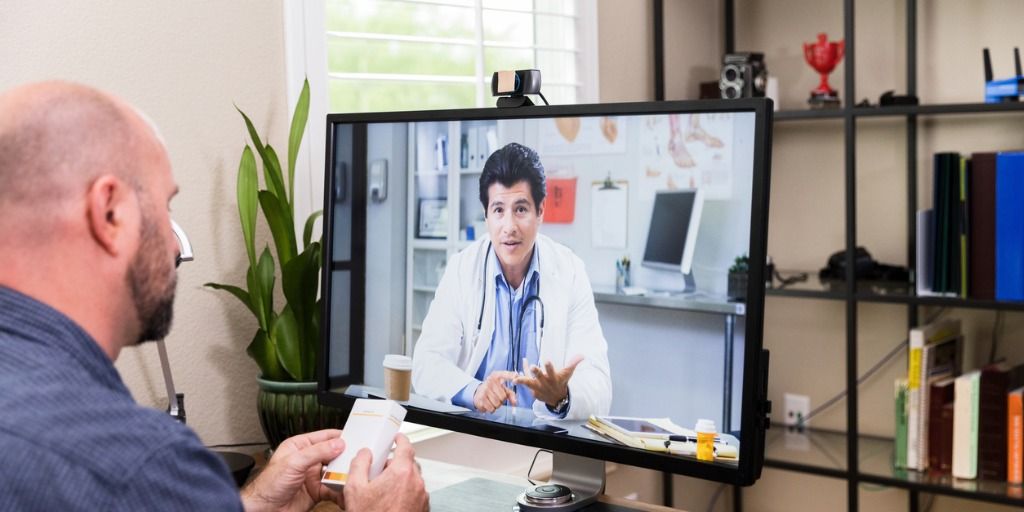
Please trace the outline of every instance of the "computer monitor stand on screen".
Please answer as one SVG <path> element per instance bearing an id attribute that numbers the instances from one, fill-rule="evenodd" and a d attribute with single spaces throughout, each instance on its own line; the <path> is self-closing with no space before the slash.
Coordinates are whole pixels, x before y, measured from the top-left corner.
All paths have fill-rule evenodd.
<path id="1" fill-rule="evenodd" d="M 618 510 L 600 502 L 607 461 L 737 485 L 752 485 L 761 475 L 768 407 L 766 396 L 767 353 L 762 350 L 765 268 L 752 265 L 741 301 L 728 298 L 729 269 L 737 257 L 766 261 L 772 102 L 764 99 L 743 99 L 328 115 L 320 326 L 322 347 L 318 362 L 318 397 L 323 404 L 349 411 L 356 399 L 383 397 L 385 356 L 399 353 L 411 358 L 411 386 L 405 421 L 553 451 L 552 480 L 530 488 L 472 481 L 433 492 L 432 499 L 459 502 L 471 497 L 476 510 Z M 619 286 L 628 261 L 643 262 L 626 272 L 633 287 L 689 293 L 634 295 Z M 490 467 L 528 467 L 529 458 Z"/>

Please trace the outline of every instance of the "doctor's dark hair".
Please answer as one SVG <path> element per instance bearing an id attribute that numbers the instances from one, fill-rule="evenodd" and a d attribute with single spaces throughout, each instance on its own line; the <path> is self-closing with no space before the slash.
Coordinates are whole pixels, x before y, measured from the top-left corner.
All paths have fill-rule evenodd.
<path id="1" fill-rule="evenodd" d="M 479 196 L 486 215 L 489 201 L 488 188 L 496 182 L 509 188 L 522 181 L 526 181 L 529 185 L 531 193 L 535 206 L 539 212 L 546 194 L 546 182 L 544 168 L 536 151 L 519 143 L 510 143 L 496 151 L 489 157 L 483 167 L 479 183 Z"/>

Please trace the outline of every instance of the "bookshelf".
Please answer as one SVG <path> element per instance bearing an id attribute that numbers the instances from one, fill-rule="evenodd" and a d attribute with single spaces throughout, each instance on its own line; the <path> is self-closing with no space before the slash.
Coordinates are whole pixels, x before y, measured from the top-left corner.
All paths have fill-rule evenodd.
<path id="1" fill-rule="evenodd" d="M 918 204 L 919 129 L 928 121 L 939 117 L 1009 115 L 1024 113 L 1024 103 L 948 103 L 882 107 L 857 107 L 858 96 L 855 91 L 855 73 L 856 65 L 855 0 L 842 0 L 842 33 L 846 48 L 841 85 L 842 107 L 828 110 L 782 110 L 774 114 L 775 123 L 825 123 L 842 132 L 842 216 L 847 274 L 843 283 L 828 285 L 819 283 L 813 271 L 808 282 L 767 290 L 768 297 L 840 302 L 844 312 L 836 321 L 845 321 L 843 357 L 845 363 L 846 427 L 843 431 L 809 430 L 795 438 L 788 438 L 784 426 L 776 426 L 768 432 L 765 467 L 846 481 L 848 511 L 862 510 L 860 490 L 862 483 L 908 490 L 907 508 L 912 512 L 921 511 L 920 494 L 924 493 L 1006 505 L 1024 506 L 1023 489 L 1001 482 L 978 480 L 955 480 L 949 477 L 896 469 L 892 463 L 893 439 L 868 435 L 860 431 L 859 417 L 864 413 L 859 407 L 858 378 L 863 368 L 858 367 L 858 317 L 861 304 L 888 304 L 905 307 L 907 327 L 918 326 L 921 305 L 1001 311 L 1024 311 L 1024 303 L 957 298 L 916 296 L 913 286 L 897 286 L 855 281 L 853 271 L 858 235 L 857 210 L 858 178 L 858 119 L 883 118 L 900 123 L 905 136 L 906 150 L 903 176 L 895 175 L 894 180 L 905 179 L 907 193 L 905 213 L 907 266 L 913 271 L 916 251 L 915 227 Z M 904 9 L 905 93 L 918 95 L 918 0 L 905 0 Z M 653 0 L 655 98 L 665 100 L 665 0 Z M 724 53 L 734 52 L 736 31 L 734 0 L 724 0 Z M 743 490 L 733 487 L 733 510 L 742 510 Z M 672 504 L 671 485 L 666 485 L 665 503 Z"/>
<path id="2" fill-rule="evenodd" d="M 462 151 L 486 142 L 480 140 L 469 146 L 469 136 L 483 138 L 489 131 L 497 141 L 504 136 L 499 121 L 483 121 L 414 123 L 409 126 L 407 136 L 411 142 L 408 156 L 412 169 L 408 176 L 407 231 L 407 254 L 406 291 L 405 353 L 411 355 L 448 259 L 471 243 L 465 239 L 467 227 L 471 226 L 482 231 L 483 227 L 482 210 L 478 201 L 478 184 L 483 165 L 476 156 L 471 160 Z M 425 200 L 444 207 L 445 216 L 432 223 L 421 218 L 428 212 L 422 206 Z"/>

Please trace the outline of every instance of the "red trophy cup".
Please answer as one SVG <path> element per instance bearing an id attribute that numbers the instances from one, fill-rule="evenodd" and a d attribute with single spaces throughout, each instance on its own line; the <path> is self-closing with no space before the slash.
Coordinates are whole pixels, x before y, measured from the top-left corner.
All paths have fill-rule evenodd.
<path id="1" fill-rule="evenodd" d="M 812 108 L 819 108 L 838 107 L 840 103 L 837 91 L 831 88 L 828 82 L 828 75 L 841 60 L 844 54 L 844 41 L 829 42 L 826 33 L 818 33 L 817 43 L 803 43 L 805 58 L 808 64 L 820 74 L 821 80 L 817 88 L 811 91 L 811 96 L 808 101 Z"/>

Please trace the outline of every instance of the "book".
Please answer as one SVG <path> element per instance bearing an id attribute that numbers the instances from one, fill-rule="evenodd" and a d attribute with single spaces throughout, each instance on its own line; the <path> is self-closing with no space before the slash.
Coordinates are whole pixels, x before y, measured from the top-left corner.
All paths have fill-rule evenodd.
<path id="1" fill-rule="evenodd" d="M 894 448 L 894 459 L 893 463 L 896 468 L 906 468 L 907 458 L 907 378 L 899 378 L 895 380 L 894 391 L 894 396 L 895 408 L 894 413 L 895 425 Z"/>
<path id="2" fill-rule="evenodd" d="M 970 161 L 962 156 L 959 160 L 958 188 L 957 229 L 958 241 L 956 249 L 959 255 L 958 264 L 956 265 L 958 278 L 958 290 L 960 298 L 967 298 L 968 294 L 969 274 L 968 268 L 969 260 L 968 248 L 970 243 L 969 218 L 968 176 L 970 172 Z"/>
<path id="3" fill-rule="evenodd" d="M 917 296 L 955 296 L 951 293 L 934 291 L 933 272 L 935 257 L 935 248 L 933 239 L 934 231 L 935 213 L 934 209 L 918 210 L 917 214 L 916 237 L 916 271 L 915 282 Z"/>
<path id="4" fill-rule="evenodd" d="M 955 378 L 948 377 L 932 383 L 930 387 L 929 399 L 928 430 L 928 470 L 946 473 L 950 473 L 952 464 L 953 422 L 953 407 Z"/>
<path id="5" fill-rule="evenodd" d="M 948 228 L 948 182 L 946 161 L 946 154 L 936 153 L 933 157 L 933 208 L 935 212 L 933 227 L 934 233 L 932 239 L 934 246 L 934 261 L 932 269 L 933 276 L 932 278 L 933 290 L 940 293 L 949 291 L 947 286 L 948 268 L 947 256 L 948 252 L 948 242 L 947 238 Z"/>
<path id="6" fill-rule="evenodd" d="M 952 465 L 952 474 L 955 478 L 970 479 L 977 478 L 979 392 L 981 371 L 976 370 L 955 378 L 954 399 L 953 444 Z"/>
<path id="7" fill-rule="evenodd" d="M 927 469 L 927 401 L 929 381 L 958 374 L 961 366 L 962 350 L 961 325 L 958 319 L 947 319 L 911 329 L 908 338 L 908 439 L 906 468 L 920 470 Z M 929 348 L 926 355 L 925 347 L 934 344 L 943 344 L 943 349 L 934 351 Z"/>
<path id="8" fill-rule="evenodd" d="M 963 347 L 963 336 L 954 336 L 938 339 L 930 343 L 926 343 L 922 349 L 921 356 L 920 409 L 917 437 L 919 458 L 918 468 L 922 470 L 928 469 L 929 455 L 928 446 L 930 425 L 928 421 L 930 400 L 930 392 L 932 384 L 945 378 L 958 376 L 960 372 Z"/>
<path id="9" fill-rule="evenodd" d="M 968 296 L 976 299 L 995 300 L 995 240 L 996 204 L 996 153 L 987 152 L 971 154 L 971 170 L 968 176 L 969 215 L 968 220 L 970 235 L 968 262 L 969 273 L 968 288 Z"/>
<path id="10" fill-rule="evenodd" d="M 1008 368 L 1002 364 L 992 364 L 982 369 L 979 383 L 978 438 L 978 474 L 980 478 L 1001 481 L 1005 481 L 1007 477 L 1007 461 L 1005 449 L 1007 445 L 1007 404 L 1006 397 L 1009 390 Z"/>
<path id="11" fill-rule="evenodd" d="M 995 258 L 996 300 L 1016 301 L 1024 300 L 1024 199 L 1024 153 L 1019 152 L 999 153 L 996 158 L 996 187 Z"/>
<path id="12" fill-rule="evenodd" d="M 1007 482 L 1011 484 L 1024 484 L 1024 387 L 1019 387 L 1007 392 L 1007 443 L 1006 447 L 1007 469 Z"/>

